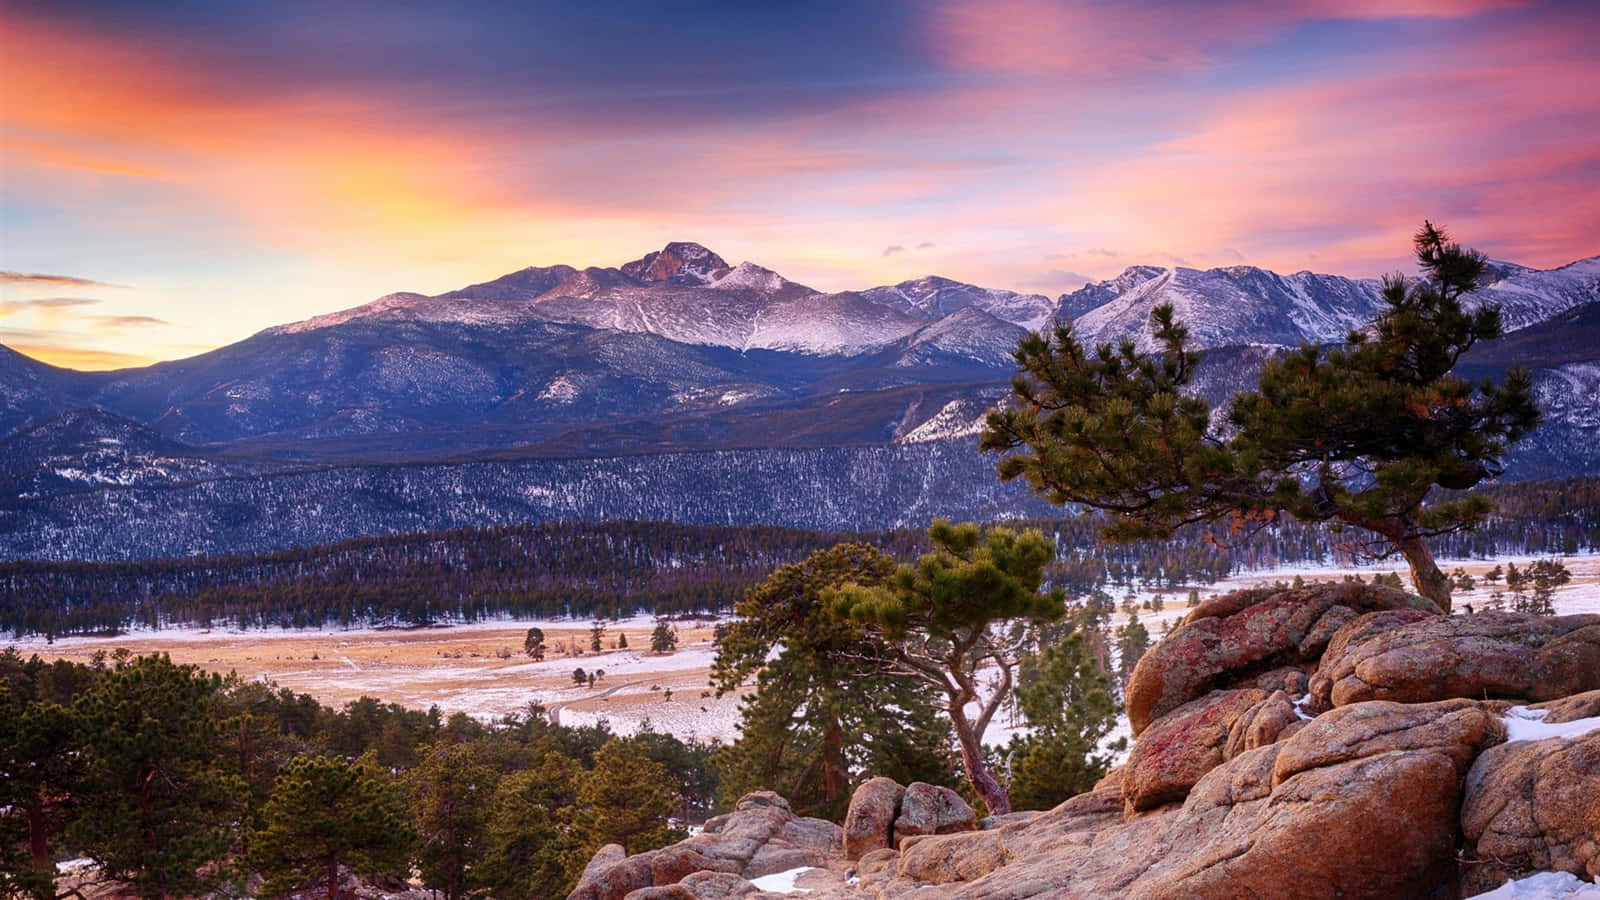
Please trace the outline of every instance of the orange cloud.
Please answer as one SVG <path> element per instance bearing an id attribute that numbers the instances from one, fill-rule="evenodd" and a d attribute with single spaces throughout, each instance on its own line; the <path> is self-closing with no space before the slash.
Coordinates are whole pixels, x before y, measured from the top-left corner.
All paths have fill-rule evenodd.
<path id="1" fill-rule="evenodd" d="M 160 361 L 161 357 L 122 353 L 89 348 L 73 348 L 20 343 L 6 345 L 17 352 L 49 365 L 83 371 L 102 371 L 145 366 Z"/>

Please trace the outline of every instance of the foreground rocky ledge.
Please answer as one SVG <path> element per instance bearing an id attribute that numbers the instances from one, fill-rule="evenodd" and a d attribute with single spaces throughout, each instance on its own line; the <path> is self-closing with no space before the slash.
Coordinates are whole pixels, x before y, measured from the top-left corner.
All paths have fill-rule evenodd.
<path id="1" fill-rule="evenodd" d="M 937 897 L 1009 900 L 1024 898 L 1464 897 L 1532 872 L 1565 872 L 1592 881 L 1600 877 L 1600 726 L 1600 676 L 1600 616 L 1538 617 L 1507 613 L 1446 617 L 1424 600 L 1384 588 L 1339 583 L 1288 591 L 1240 591 L 1205 602 L 1140 662 L 1128 684 L 1128 710 L 1139 737 L 1127 761 L 1095 789 L 1047 811 L 978 822 L 957 796 L 943 789 L 873 778 L 857 790 L 844 826 L 794 816 L 780 796 L 749 794 L 702 834 L 668 848 L 628 857 L 616 846 L 598 853 L 572 897 L 593 900 L 766 896 L 753 881 L 771 873 L 809 867 L 796 884 L 815 897 Z"/>

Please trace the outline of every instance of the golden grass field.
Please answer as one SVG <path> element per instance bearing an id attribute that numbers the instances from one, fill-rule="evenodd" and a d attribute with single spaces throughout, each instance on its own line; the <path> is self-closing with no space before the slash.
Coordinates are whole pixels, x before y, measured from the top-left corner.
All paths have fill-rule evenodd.
<path id="1" fill-rule="evenodd" d="M 242 632 L 225 629 L 173 629 L 108 637 L 71 637 L 50 644 L 34 637 L 17 643 L 22 653 L 87 662 L 97 653 L 124 648 L 136 654 L 167 652 L 175 661 L 250 680 L 266 680 L 337 707 L 365 695 L 420 710 L 437 705 L 445 714 L 464 712 L 485 719 L 525 709 L 530 702 L 541 703 L 565 724 L 589 724 L 604 720 L 621 732 L 631 732 L 647 719 L 655 729 L 686 737 L 732 739 L 737 735 L 738 697 L 711 697 L 708 676 L 714 654 L 712 621 L 678 621 L 679 650 L 668 654 L 647 653 L 653 618 L 641 616 L 607 624 L 603 653 L 589 653 L 589 622 L 499 622 L 417 628 Z M 1600 612 L 1600 555 L 1565 557 L 1574 580 L 1556 594 L 1558 613 Z M 1243 573 L 1201 590 L 1202 595 L 1304 575 L 1308 580 L 1340 577 L 1337 569 L 1291 568 L 1276 571 Z M 1186 613 L 1187 588 L 1164 592 L 1167 604 L 1161 613 L 1140 612 L 1155 637 Z M 544 629 L 549 650 L 543 662 L 532 662 L 521 650 L 530 623 Z M 1475 591 L 1456 594 L 1456 606 L 1487 604 L 1489 590 L 1482 585 Z M 577 668 L 607 672 L 594 686 L 575 684 L 571 673 Z M 1478 577 L 1495 563 L 1473 561 L 1463 566 Z M 614 649 L 618 634 L 626 635 L 628 650 Z M 1393 564 L 1365 571 L 1391 571 Z"/>

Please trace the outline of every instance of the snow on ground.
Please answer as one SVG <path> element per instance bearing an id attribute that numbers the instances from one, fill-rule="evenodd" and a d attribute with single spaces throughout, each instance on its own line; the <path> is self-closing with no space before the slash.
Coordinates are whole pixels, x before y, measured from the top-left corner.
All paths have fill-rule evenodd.
<path id="1" fill-rule="evenodd" d="M 1510 881 L 1491 891 L 1473 896 L 1472 900 L 1600 900 L 1600 886 L 1583 881 L 1573 874 L 1565 872 L 1540 872 L 1522 879 Z"/>
<path id="2" fill-rule="evenodd" d="M 96 863 L 90 859 L 80 857 L 62 861 L 56 864 L 57 872 L 64 875 L 82 872 L 96 867 Z"/>
<path id="3" fill-rule="evenodd" d="M 595 665 L 588 668 L 603 668 L 608 679 L 630 676 L 709 668 L 715 656 L 715 649 L 708 645 L 683 649 L 669 655 L 653 654 L 629 650 L 609 652 L 602 656 L 594 657 Z M 499 669 L 500 674 L 551 674 L 572 671 L 574 659 L 560 658 L 522 664 Z"/>
<path id="4" fill-rule="evenodd" d="M 275 636 L 338 637 L 351 640 L 378 638 L 417 633 L 437 632 L 455 635 L 501 631 L 511 628 L 527 629 L 533 627 L 571 629 L 587 629 L 594 620 L 561 617 L 531 619 L 506 616 L 480 619 L 472 622 L 442 622 L 426 625 L 382 624 L 353 627 L 284 628 L 276 627 L 245 629 L 229 626 L 211 628 L 194 625 L 169 625 L 155 629 L 143 624 L 132 624 L 124 634 L 111 638 L 95 635 L 80 635 L 57 637 L 53 641 L 37 634 L 6 639 L 3 646 L 15 646 L 21 652 L 80 647 L 87 645 L 113 645 L 118 640 L 155 639 L 171 643 L 203 643 L 224 640 L 249 640 Z M 652 629 L 659 618 L 652 614 L 640 613 L 627 618 L 602 620 L 611 634 L 621 630 Z"/>
<path id="5" fill-rule="evenodd" d="M 737 739 L 740 719 L 739 698 L 731 695 L 720 698 L 705 696 L 698 690 L 675 690 L 669 699 L 663 690 L 643 700 L 612 706 L 603 700 L 585 704 L 580 708 L 562 707 L 557 713 L 560 724 L 570 726 L 605 725 L 615 733 L 627 736 L 646 730 L 671 734 L 681 739 L 706 741 L 719 740 L 728 744 Z"/>
<path id="6" fill-rule="evenodd" d="M 435 705 L 447 714 L 460 711 L 484 720 L 523 710 L 536 701 L 567 725 L 604 723 L 619 733 L 634 733 L 645 726 L 685 738 L 733 740 L 737 735 L 739 698 L 711 696 L 707 677 L 715 652 L 708 622 L 675 622 L 685 641 L 677 652 L 660 656 L 637 650 L 609 650 L 599 654 L 552 652 L 545 661 L 531 662 L 520 654 L 523 633 L 530 627 L 544 627 L 552 644 L 587 644 L 588 619 L 499 620 L 415 628 L 388 626 L 319 630 L 198 628 L 138 629 L 116 637 L 76 636 L 49 642 L 38 635 L 11 642 L 21 652 L 86 660 L 93 651 L 127 647 L 137 653 L 170 651 L 175 661 L 268 681 L 339 706 L 364 694 L 422 710 Z M 1337 580 L 1350 571 L 1370 576 L 1405 569 L 1393 560 L 1379 566 L 1299 565 L 1240 573 L 1212 585 L 1197 586 L 1201 598 L 1231 590 L 1292 581 L 1297 575 L 1309 580 Z M 1556 590 L 1554 604 L 1559 614 L 1600 613 L 1600 553 L 1559 557 L 1572 573 L 1572 583 Z M 1188 614 L 1189 585 L 1172 589 L 1137 591 L 1132 598 L 1138 606 L 1162 596 L 1162 611 L 1138 610 L 1154 641 Z M 983 743 L 1001 748 L 1028 730 L 1020 715 L 1007 707 L 994 716 Z M 634 647 L 646 645 L 656 617 L 646 614 L 606 623 L 608 637 L 625 631 Z M 1441 560 L 1440 567 L 1448 572 L 1463 567 L 1475 576 L 1513 561 L 1522 569 L 1538 556 L 1488 560 Z M 1477 590 L 1457 593 L 1456 607 L 1486 608 L 1491 589 L 1480 580 Z M 574 668 L 606 672 L 593 688 L 571 682 Z M 1125 718 L 1105 743 L 1128 735 Z M 1120 608 L 1113 616 L 1113 627 L 1128 620 Z"/>
<path id="7" fill-rule="evenodd" d="M 796 887 L 796 882 L 799 877 L 815 867 L 800 867 L 752 879 L 751 882 L 758 890 L 773 893 L 809 893 L 810 890 Z"/>
<path id="8" fill-rule="evenodd" d="M 1564 556 L 1555 554 L 1504 556 L 1487 559 L 1439 559 L 1436 564 L 1447 574 L 1462 568 L 1479 580 L 1474 591 L 1454 591 L 1453 602 L 1457 609 L 1469 604 L 1480 611 L 1488 605 L 1493 588 L 1483 581 L 1481 576 L 1496 566 L 1504 567 L 1513 562 L 1522 570 L 1533 562 L 1541 559 L 1553 559 L 1562 563 L 1571 573 L 1572 583 L 1556 589 L 1553 603 L 1558 614 L 1600 613 L 1600 552 Z M 1306 580 L 1337 580 L 1347 574 L 1358 574 L 1369 580 L 1375 574 L 1398 573 L 1409 589 L 1410 579 L 1405 564 L 1397 559 L 1358 564 L 1296 564 L 1273 569 L 1241 572 L 1200 590 L 1202 597 L 1241 588 L 1268 586 L 1278 581 L 1292 581 L 1297 574 Z M 1170 607 L 1175 596 L 1178 601 L 1175 605 L 1182 607 L 1184 593 L 1165 592 Z M 1138 595 L 1141 602 L 1153 592 L 1145 592 Z M 1504 590 L 1503 579 L 1498 586 Z"/>
<path id="9" fill-rule="evenodd" d="M 1542 720 L 1547 716 L 1549 710 L 1536 710 L 1521 706 L 1511 707 L 1502 719 L 1507 728 L 1507 743 L 1518 741 L 1536 741 L 1551 738 L 1576 738 L 1600 729 L 1600 717 L 1592 717 L 1561 723 L 1546 723 Z"/>

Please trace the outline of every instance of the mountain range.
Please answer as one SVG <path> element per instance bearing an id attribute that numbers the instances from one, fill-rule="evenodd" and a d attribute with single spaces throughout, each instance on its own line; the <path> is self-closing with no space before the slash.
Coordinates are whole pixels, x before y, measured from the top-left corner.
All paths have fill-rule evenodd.
<path id="1" fill-rule="evenodd" d="M 1286 346 L 1337 342 L 1381 308 L 1380 281 L 1239 266 L 1207 270 L 1138 266 L 1054 299 L 930 277 L 856 291 L 823 293 L 749 262 L 733 265 L 698 243 L 676 242 L 615 268 L 533 267 L 435 296 L 398 292 L 357 307 L 273 328 L 197 357 L 106 373 L 51 368 L 0 346 L 0 557 L 124 558 L 265 549 L 381 531 L 546 518 L 659 517 L 836 528 L 920 525 L 932 514 L 993 517 L 1045 511 L 1014 485 L 999 485 L 971 445 L 983 411 L 1006 394 L 1015 344 L 1025 332 L 1067 323 L 1088 342 L 1145 341 L 1150 309 L 1171 302 L 1207 355 L 1200 382 L 1215 401 L 1249 384 L 1261 361 Z M 1522 477 L 1600 472 L 1600 256 L 1545 271 L 1495 261 L 1476 298 L 1500 305 L 1509 334 L 1463 361 L 1470 371 L 1490 378 L 1511 364 L 1531 367 L 1549 419 L 1510 467 Z M 637 497 L 646 490 L 699 491 L 702 497 Z M 268 505 L 280 512 L 271 529 L 252 527 Z M 850 504 L 849 497 L 869 491 L 891 501 Z M 928 473 L 934 458 L 958 471 Z"/>

